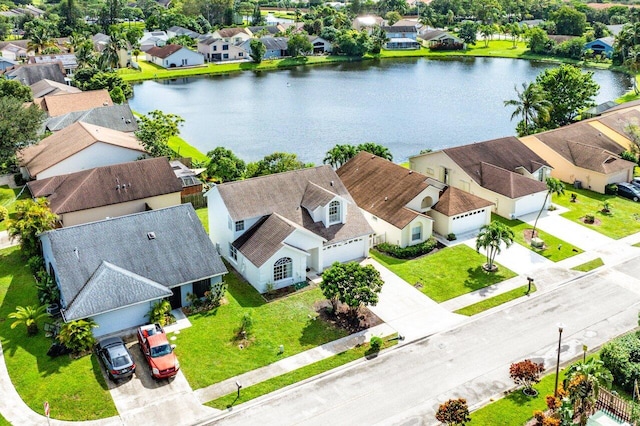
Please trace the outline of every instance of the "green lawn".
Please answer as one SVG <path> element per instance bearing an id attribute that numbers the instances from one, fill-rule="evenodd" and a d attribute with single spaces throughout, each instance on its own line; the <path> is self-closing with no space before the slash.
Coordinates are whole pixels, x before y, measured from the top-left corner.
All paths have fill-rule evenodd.
<path id="1" fill-rule="evenodd" d="M 458 245 L 443 249 L 434 254 L 410 260 L 396 259 L 380 253 L 374 250 L 370 251 L 371 256 L 411 285 L 419 283 L 423 286 L 419 289 L 429 297 L 438 302 L 443 302 L 450 299 L 494 284 L 516 276 L 514 272 L 496 263 L 500 267 L 496 273 L 487 273 L 481 267 L 486 261 L 486 257 L 465 245 Z"/>
<path id="2" fill-rule="evenodd" d="M 536 230 L 537 234 L 546 243 L 547 249 L 538 249 L 534 248 L 525 240 L 524 231 L 533 228 L 532 226 L 519 220 L 510 220 L 492 213 L 492 219 L 504 223 L 512 229 L 515 235 L 514 241 L 525 247 L 550 260 L 556 262 L 573 256 L 583 252 L 583 250 L 572 245 L 558 238 L 539 229 Z"/>
<path id="3" fill-rule="evenodd" d="M 583 189 L 570 188 L 568 183 L 564 196 L 553 196 L 553 202 L 569 209 L 569 211 L 562 214 L 562 216 L 595 231 L 599 232 L 614 239 L 618 239 L 635 233 L 640 232 L 640 204 L 624 198 L 612 195 L 606 195 Z M 601 223 L 591 225 L 585 224 L 579 219 L 588 214 L 592 214 Z M 602 214 L 602 204 L 606 199 L 610 204 L 611 214 Z M 577 194 L 577 199 L 575 203 L 570 202 L 571 193 Z"/>
<path id="4" fill-rule="evenodd" d="M 482 301 L 455 311 L 456 313 L 468 316 L 472 316 L 505 303 L 527 295 L 528 285 L 525 285 L 512 290 L 487 299 Z M 538 290 L 535 285 L 531 284 L 531 294 Z"/>
<path id="5" fill-rule="evenodd" d="M 16 215 L 14 215 L 16 205 L 15 201 L 17 197 L 21 190 L 21 188 L 12 189 L 7 186 L 0 186 L 0 205 L 6 207 L 9 212 L 9 217 L 12 218 Z M 0 222 L 0 231 L 6 230 L 7 226 L 7 220 Z M 29 194 L 27 189 L 20 197 L 22 199 L 26 197 L 25 193 Z"/>
<path id="6" fill-rule="evenodd" d="M 309 378 L 341 366 L 361 358 L 365 355 L 370 345 L 367 343 L 298 369 L 242 389 L 239 398 L 235 392 L 216 399 L 205 404 L 211 407 L 219 409 L 225 409 L 231 406 L 240 404 Z M 397 340 L 388 341 L 389 336 L 385 338 L 383 349 L 397 344 Z"/>
<path id="7" fill-rule="evenodd" d="M 194 315 L 189 318 L 193 326 L 181 331 L 176 340 L 178 357 L 181 363 L 181 367 L 191 386 L 195 389 L 201 388 L 258 368 L 303 351 L 345 336 L 347 333 L 320 319 L 315 319 L 314 303 L 325 299 L 318 288 L 310 288 L 276 301 L 268 303 L 247 283 L 239 278 L 235 273 L 231 272 L 224 277 L 229 286 L 226 298 L 228 303 L 208 313 Z M 252 312 L 254 333 L 251 343 L 242 349 L 234 338 L 240 325 L 242 317 L 247 312 Z M 279 345 L 284 345 L 284 354 L 279 354 Z"/>
<path id="8" fill-rule="evenodd" d="M 579 265 L 572 268 L 570 269 L 583 272 L 588 272 L 599 267 L 604 265 L 603 259 L 599 258 L 595 259 L 580 265 Z"/>
<path id="9" fill-rule="evenodd" d="M 469 426 L 504 425 L 521 425 L 533 417 L 533 411 L 538 410 L 546 411 L 546 396 L 554 394 L 555 378 L 555 373 L 546 376 L 534 387 L 539 392 L 538 396 L 533 398 L 525 395 L 519 389 L 500 399 L 472 413 Z M 563 370 L 560 373 L 560 380 L 564 378 Z"/>
<path id="10" fill-rule="evenodd" d="M 208 210 L 207 206 L 202 208 L 196 209 L 196 212 L 207 234 L 209 234 L 208 217 Z"/>
<path id="11" fill-rule="evenodd" d="M 179 136 L 172 136 L 168 142 L 168 146 L 180 157 L 189 157 L 196 161 L 201 162 L 206 162 L 210 159 L 206 155 L 199 151 L 198 149 L 191 145 Z"/>
<path id="12" fill-rule="evenodd" d="M 94 356 L 85 356 L 74 361 L 67 356 L 49 358 L 46 354 L 52 339 L 44 337 L 42 329 L 36 337 L 27 337 L 25 327 L 10 328 L 11 321 L 6 319 L 9 313 L 13 312 L 18 305 L 30 305 L 38 303 L 31 271 L 25 266 L 18 249 L 14 247 L 0 251 L 0 336 L 8 369 L 13 383 L 22 398 L 31 409 L 39 413 L 43 413 L 43 401 L 50 402 L 52 418 L 67 420 L 86 420 L 103 418 L 118 415 L 101 373 L 99 363 Z"/>
<path id="13" fill-rule="evenodd" d="M 11 425 L 0 413 L 0 426 L 11 426 Z"/>

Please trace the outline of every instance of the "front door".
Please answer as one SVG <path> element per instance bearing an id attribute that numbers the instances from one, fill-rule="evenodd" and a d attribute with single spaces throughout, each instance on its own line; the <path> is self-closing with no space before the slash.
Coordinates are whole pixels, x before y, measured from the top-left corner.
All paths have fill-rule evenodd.
<path id="1" fill-rule="evenodd" d="M 181 295 L 181 287 L 179 286 L 171 289 L 173 294 L 172 295 L 169 299 L 170 304 L 172 309 L 176 309 L 181 307 L 181 300 L 182 302 Z"/>

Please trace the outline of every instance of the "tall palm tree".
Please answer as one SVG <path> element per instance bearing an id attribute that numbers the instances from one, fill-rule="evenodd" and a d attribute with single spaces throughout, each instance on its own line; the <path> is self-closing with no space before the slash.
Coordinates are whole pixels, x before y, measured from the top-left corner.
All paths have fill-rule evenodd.
<path id="1" fill-rule="evenodd" d="M 567 390 L 569 398 L 574 404 L 577 410 L 580 414 L 580 425 L 586 424 L 587 417 L 591 412 L 596 402 L 600 386 L 604 386 L 609 387 L 614 379 L 612 375 L 604 366 L 604 364 L 600 359 L 592 358 L 586 361 L 579 361 L 569 367 L 566 373 Z"/>
<path id="2" fill-rule="evenodd" d="M 548 199 L 550 195 L 564 195 L 564 191 L 565 187 L 563 183 L 559 179 L 550 177 L 546 179 L 547 191 L 544 201 L 534 223 L 534 224 L 531 236 L 532 238 L 536 237 L 536 229 L 538 220 L 540 217 L 542 212 L 547 204 Z"/>
<path id="3" fill-rule="evenodd" d="M 10 325 L 12 329 L 23 323 L 27 328 L 27 333 L 31 336 L 37 334 L 38 330 L 37 322 L 49 316 L 49 314 L 45 312 L 47 307 L 43 305 L 38 307 L 32 306 L 17 306 L 15 312 L 9 314 L 8 318 L 17 320 Z"/>
<path id="4" fill-rule="evenodd" d="M 118 32 L 111 33 L 110 39 L 101 54 L 99 60 L 99 64 L 102 69 L 114 69 L 119 67 L 119 54 L 120 50 L 126 48 L 126 40 L 122 34 Z"/>
<path id="5" fill-rule="evenodd" d="M 476 240 L 476 250 L 479 252 L 481 248 L 485 250 L 487 262 L 483 267 L 487 271 L 495 271 L 494 263 L 496 255 L 500 253 L 503 242 L 506 248 L 508 248 L 512 245 L 515 237 L 514 232 L 506 225 L 501 222 L 493 221 L 489 224 L 481 227 Z"/>
<path id="6" fill-rule="evenodd" d="M 37 54 L 41 54 L 44 49 L 56 46 L 55 45 L 55 42 L 48 28 L 44 26 L 40 25 L 34 27 L 31 35 L 27 45 L 28 50 L 36 52 Z"/>
<path id="7" fill-rule="evenodd" d="M 517 95 L 517 99 L 504 101 L 504 106 L 514 106 L 515 109 L 511 116 L 511 120 L 517 117 L 522 117 L 523 126 L 522 135 L 530 134 L 533 127 L 533 123 L 547 121 L 550 117 L 550 112 L 552 105 L 550 101 L 545 98 L 543 93 L 539 87 L 535 84 L 522 83 L 523 88 L 522 92 L 518 91 L 517 87 L 514 87 Z"/>
<path id="8" fill-rule="evenodd" d="M 385 159 L 392 161 L 393 157 L 390 150 L 385 146 L 377 144 L 373 142 L 368 142 L 360 144 L 356 148 L 357 152 L 361 151 L 365 151 Z"/>

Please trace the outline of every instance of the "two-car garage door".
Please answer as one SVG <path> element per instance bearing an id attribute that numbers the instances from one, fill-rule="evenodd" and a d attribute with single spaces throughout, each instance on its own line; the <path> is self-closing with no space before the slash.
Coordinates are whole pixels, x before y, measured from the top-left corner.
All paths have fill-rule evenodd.
<path id="1" fill-rule="evenodd" d="M 491 215 L 489 211 L 483 209 L 457 216 L 453 216 L 451 228 L 452 232 L 457 235 L 461 235 L 469 232 L 476 231 L 481 227 L 486 224 L 486 219 L 487 215 Z"/>

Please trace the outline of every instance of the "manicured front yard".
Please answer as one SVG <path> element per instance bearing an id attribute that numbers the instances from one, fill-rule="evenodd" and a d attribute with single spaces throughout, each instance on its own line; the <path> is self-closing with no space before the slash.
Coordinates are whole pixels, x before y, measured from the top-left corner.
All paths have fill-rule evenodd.
<path id="1" fill-rule="evenodd" d="M 346 332 L 316 317 L 314 302 L 325 300 L 318 288 L 310 288 L 278 300 L 268 303 L 248 284 L 231 272 L 224 277 L 229 286 L 226 298 L 228 303 L 208 313 L 194 315 L 189 318 L 193 326 L 183 330 L 177 337 L 177 353 L 181 363 L 181 367 L 192 388 L 198 389 L 251 370 L 258 368 L 303 351 L 345 336 Z M 235 340 L 243 315 L 251 311 L 253 320 L 253 336 L 249 338 L 250 342 L 244 348 L 240 348 L 240 342 Z M 279 354 L 279 345 L 284 345 L 284 354 Z"/>
<path id="2" fill-rule="evenodd" d="M 24 401 L 34 412 L 43 413 L 43 401 L 49 401 L 51 408 L 51 417 L 66 420 L 86 420 L 103 418 L 118 415 L 101 373 L 99 362 L 94 356 L 87 356 L 74 360 L 66 356 L 51 358 L 46 355 L 52 340 L 44 336 L 42 329 L 36 337 L 27 337 L 25 326 L 21 326 L 11 329 L 12 320 L 7 319 L 8 314 L 14 311 L 16 306 L 37 305 L 37 297 L 33 279 L 30 270 L 26 267 L 18 249 L 14 247 L 0 251 L 0 337 L 8 370 L 14 385 Z"/>
<path id="3" fill-rule="evenodd" d="M 557 262 L 583 252 L 583 250 L 537 228 L 536 233 L 545 243 L 546 249 L 539 249 L 532 247 L 530 243 L 525 240 L 524 231 L 534 228 L 527 223 L 517 220 L 510 220 L 492 213 L 492 220 L 496 220 L 505 224 L 513 230 L 516 242 L 544 257 L 554 262 Z"/>
<path id="4" fill-rule="evenodd" d="M 595 259 L 580 265 L 579 265 L 572 268 L 570 269 L 583 272 L 587 272 L 597 268 L 604 265 L 603 259 L 599 258 Z"/>
<path id="5" fill-rule="evenodd" d="M 369 251 L 371 256 L 411 285 L 416 285 L 425 295 L 438 302 L 443 302 L 450 299 L 494 284 L 516 276 L 514 272 L 496 263 L 499 267 L 498 272 L 488 273 L 483 270 L 482 265 L 487 261 L 485 256 L 464 245 L 456 245 L 439 251 L 433 254 L 410 260 L 403 260 L 390 257 L 373 250 Z"/>
<path id="6" fill-rule="evenodd" d="M 624 198 L 612 195 L 606 195 L 583 189 L 576 189 L 567 184 L 567 188 L 563 196 L 553 196 L 553 202 L 570 210 L 562 214 L 562 216 L 595 231 L 599 232 L 614 239 L 618 239 L 635 233 L 640 232 L 640 204 Z M 601 223 L 595 224 L 584 224 L 582 220 L 588 213 L 592 215 Z M 611 212 L 607 214 L 602 213 L 603 201 L 609 201 Z M 576 194 L 577 198 L 575 203 L 570 202 L 572 192 Z"/>
<path id="7" fill-rule="evenodd" d="M 456 313 L 468 316 L 472 316 L 521 297 L 527 296 L 528 285 L 525 285 L 509 291 L 487 299 L 482 301 L 455 311 Z M 533 293 L 538 290 L 533 283 L 529 294 Z"/>

